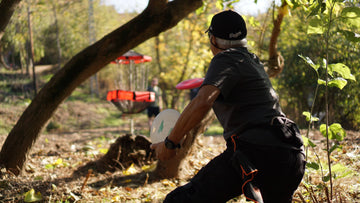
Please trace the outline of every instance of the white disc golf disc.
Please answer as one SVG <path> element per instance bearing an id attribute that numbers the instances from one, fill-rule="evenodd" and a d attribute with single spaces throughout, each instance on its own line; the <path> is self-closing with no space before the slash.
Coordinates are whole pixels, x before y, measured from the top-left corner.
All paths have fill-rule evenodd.
<path id="1" fill-rule="evenodd" d="M 150 129 L 150 138 L 153 144 L 158 143 L 164 141 L 167 136 L 169 135 L 180 115 L 181 114 L 177 111 L 173 109 L 166 109 L 158 114 L 155 118 Z"/>

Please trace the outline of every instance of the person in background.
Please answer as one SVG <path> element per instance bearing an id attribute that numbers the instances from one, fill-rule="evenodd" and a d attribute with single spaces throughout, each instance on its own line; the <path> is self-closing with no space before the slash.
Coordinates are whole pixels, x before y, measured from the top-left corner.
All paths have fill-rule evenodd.
<path id="1" fill-rule="evenodd" d="M 158 77 L 157 79 L 156 77 L 152 79 L 151 84 L 148 88 L 147 91 L 154 92 L 155 94 L 155 101 L 151 103 L 147 109 L 148 120 L 149 130 L 151 127 L 152 123 L 154 119 L 160 112 L 162 108 L 162 91 L 158 85 Z"/>
<path id="2" fill-rule="evenodd" d="M 198 124 L 212 107 L 224 130 L 223 136 L 226 141 L 226 150 L 212 160 L 205 166 L 186 184 L 177 188 L 166 196 L 164 203 L 185 202 L 226 202 L 243 194 L 248 201 L 271 203 L 291 203 L 292 196 L 302 180 L 305 169 L 305 158 L 302 139 L 296 124 L 285 116 L 280 107 L 278 96 L 273 88 L 268 76 L 258 57 L 246 49 L 246 41 L 247 29 L 244 19 L 236 12 L 229 10 L 214 15 L 208 30 L 210 48 L 214 56 L 211 61 L 203 83 L 196 96 L 188 105 L 180 116 L 171 132 L 164 142 L 150 145 L 160 160 L 167 160 L 173 158 L 176 154 L 177 148 L 181 147 L 181 141 L 185 134 Z"/>
<path id="3" fill-rule="evenodd" d="M 190 90 L 190 94 L 189 92 L 190 100 L 193 100 L 196 96 L 198 92 L 200 87 L 195 88 L 191 89 Z"/>

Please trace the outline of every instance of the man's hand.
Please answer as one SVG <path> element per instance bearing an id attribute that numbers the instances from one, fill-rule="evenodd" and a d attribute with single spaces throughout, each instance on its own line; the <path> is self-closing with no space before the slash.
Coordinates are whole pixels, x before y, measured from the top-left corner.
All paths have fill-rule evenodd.
<path id="1" fill-rule="evenodd" d="M 163 161 L 168 160 L 172 158 L 176 155 L 176 150 L 174 149 L 169 149 L 165 147 L 165 143 L 163 142 L 159 142 L 161 143 L 153 144 L 150 147 L 150 148 L 155 150 L 156 156 L 159 159 Z"/>

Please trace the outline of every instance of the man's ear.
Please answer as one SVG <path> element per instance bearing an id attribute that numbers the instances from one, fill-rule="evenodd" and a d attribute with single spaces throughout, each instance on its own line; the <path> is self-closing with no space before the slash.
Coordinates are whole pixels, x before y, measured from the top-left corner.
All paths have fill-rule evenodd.
<path id="1" fill-rule="evenodd" d="M 213 35 L 211 38 L 211 43 L 214 45 L 216 46 L 214 47 L 218 47 L 218 45 L 216 41 L 216 39 Z"/>

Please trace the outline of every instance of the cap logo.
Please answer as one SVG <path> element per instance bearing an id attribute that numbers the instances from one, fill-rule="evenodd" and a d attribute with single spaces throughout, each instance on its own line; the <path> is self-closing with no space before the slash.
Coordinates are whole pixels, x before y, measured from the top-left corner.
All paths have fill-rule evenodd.
<path id="1" fill-rule="evenodd" d="M 236 33 L 231 33 L 229 34 L 229 38 L 237 38 L 238 37 L 243 33 L 240 31 Z"/>

